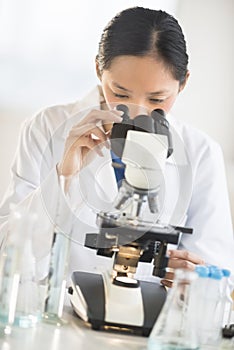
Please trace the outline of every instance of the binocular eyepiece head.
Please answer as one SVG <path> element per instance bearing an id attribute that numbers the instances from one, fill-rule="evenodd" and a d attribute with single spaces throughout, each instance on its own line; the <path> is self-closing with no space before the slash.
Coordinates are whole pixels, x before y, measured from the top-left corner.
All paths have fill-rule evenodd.
<path id="1" fill-rule="evenodd" d="M 132 120 L 129 115 L 129 110 L 127 106 L 122 104 L 116 106 L 117 111 L 122 111 L 125 113 L 121 116 L 123 118 L 121 123 L 114 123 L 111 134 L 111 144 L 112 150 L 117 156 L 121 158 L 123 151 L 126 137 L 129 130 L 133 130 L 138 131 L 145 132 L 167 136 L 168 140 L 168 153 L 167 158 L 173 153 L 171 134 L 169 128 L 169 124 L 165 116 L 165 112 L 161 109 L 156 109 L 152 111 L 150 115 L 142 114 L 138 115 Z"/>

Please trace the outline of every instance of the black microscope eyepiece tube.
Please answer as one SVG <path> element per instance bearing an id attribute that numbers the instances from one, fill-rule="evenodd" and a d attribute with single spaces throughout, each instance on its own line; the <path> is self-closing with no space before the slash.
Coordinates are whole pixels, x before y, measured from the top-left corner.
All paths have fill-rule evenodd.
<path id="1" fill-rule="evenodd" d="M 156 109 L 151 112 L 151 116 L 155 123 L 155 133 L 157 134 L 166 135 L 168 139 L 168 150 L 167 157 L 169 157 L 173 152 L 173 147 L 172 140 L 169 123 L 167 120 L 165 116 L 165 112 L 161 109 Z"/>
<path id="2" fill-rule="evenodd" d="M 122 156 L 123 151 L 127 134 L 128 131 L 133 129 L 133 125 L 131 120 L 128 114 L 129 111 L 127 106 L 123 104 L 121 104 L 116 106 L 117 111 L 123 111 L 124 113 L 121 118 L 123 118 L 121 123 L 114 123 L 112 128 L 110 140 L 111 142 L 111 148 L 115 155 L 121 158 Z"/>
<path id="3" fill-rule="evenodd" d="M 169 130 L 169 124 L 165 117 L 165 113 L 163 110 L 159 109 L 156 109 L 151 112 L 151 116 L 154 121 L 155 125 L 155 133 L 158 134 L 167 135 Z"/>
<path id="4" fill-rule="evenodd" d="M 122 111 L 125 113 L 122 116 L 123 120 L 122 123 L 125 122 L 129 121 L 130 119 L 128 112 L 129 114 L 129 110 L 127 106 L 123 104 L 120 104 L 116 106 L 116 108 L 118 111 Z"/>

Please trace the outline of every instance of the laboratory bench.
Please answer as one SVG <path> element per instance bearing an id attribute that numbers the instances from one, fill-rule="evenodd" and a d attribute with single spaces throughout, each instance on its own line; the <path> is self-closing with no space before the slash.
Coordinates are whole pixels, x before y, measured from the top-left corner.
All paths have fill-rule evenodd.
<path id="1" fill-rule="evenodd" d="M 56 326 L 49 324 L 40 322 L 36 327 L 27 329 L 19 328 L 13 328 L 11 335 L 2 337 L 0 339 L 0 350 L 39 350 L 43 349 L 54 350 L 82 350 L 80 349 L 94 350 L 98 349 L 105 350 L 146 350 L 148 338 L 129 334 L 120 333 L 117 331 L 97 331 L 93 330 L 75 315 L 72 309 L 69 305 L 65 305 L 63 314 L 63 318 L 68 322 L 61 326 Z M 225 340 L 221 347 L 214 347 L 204 348 L 204 350 L 230 349 L 234 350 L 234 338 L 232 341 L 228 340 Z"/>

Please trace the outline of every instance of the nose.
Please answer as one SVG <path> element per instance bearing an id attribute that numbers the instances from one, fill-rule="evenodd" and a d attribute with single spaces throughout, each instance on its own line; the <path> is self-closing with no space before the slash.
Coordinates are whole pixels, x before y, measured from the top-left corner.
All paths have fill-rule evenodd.
<path id="1" fill-rule="evenodd" d="M 135 103 L 127 103 L 127 105 L 129 109 L 129 115 L 131 119 L 134 119 L 136 116 L 144 114 L 145 115 L 150 115 L 150 111 L 151 112 L 148 107 L 141 103 L 137 103 L 133 102 Z"/>

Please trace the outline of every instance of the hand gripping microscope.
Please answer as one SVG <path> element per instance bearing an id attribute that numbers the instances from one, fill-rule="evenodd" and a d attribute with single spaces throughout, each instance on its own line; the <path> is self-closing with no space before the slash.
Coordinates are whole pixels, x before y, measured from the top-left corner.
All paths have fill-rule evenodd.
<path id="1" fill-rule="evenodd" d="M 152 270 L 152 276 L 164 277 L 168 260 L 166 253 L 168 244 L 178 244 L 180 233 L 192 234 L 192 229 L 160 224 L 157 220 L 149 221 L 143 219 L 141 214 L 146 206 L 151 213 L 156 215 L 159 211 L 159 193 L 163 178 L 166 159 L 173 151 L 171 135 L 168 122 L 165 117 L 164 111 L 159 109 L 152 111 L 151 116 L 145 115 L 139 115 L 132 120 L 128 115 L 128 108 L 124 105 L 118 105 L 116 109 L 124 111 L 122 122 L 113 125 L 111 136 L 111 148 L 115 155 L 120 158 L 125 169 L 125 177 L 122 181 L 117 197 L 114 204 L 115 210 L 110 212 L 100 212 L 97 216 L 97 222 L 99 229 L 99 233 L 86 233 L 85 246 L 96 250 L 98 255 L 113 258 L 113 268 L 111 273 L 91 273 L 79 271 L 74 271 L 71 278 L 72 283 L 69 289 L 71 303 L 76 313 L 94 329 L 102 329 L 111 328 L 129 331 L 141 335 L 148 336 L 160 312 L 166 297 L 166 289 L 158 283 L 143 281 L 134 278 L 139 262 L 148 263 L 153 263 Z"/>

